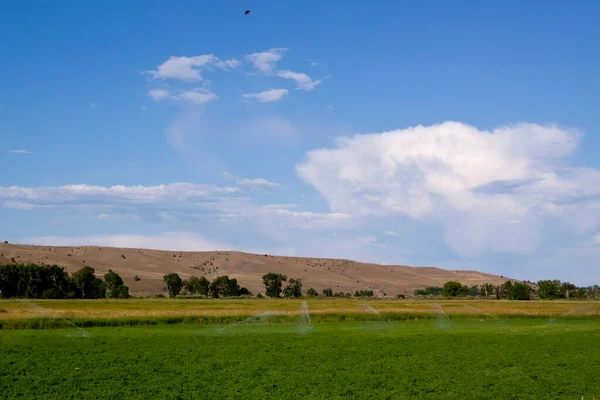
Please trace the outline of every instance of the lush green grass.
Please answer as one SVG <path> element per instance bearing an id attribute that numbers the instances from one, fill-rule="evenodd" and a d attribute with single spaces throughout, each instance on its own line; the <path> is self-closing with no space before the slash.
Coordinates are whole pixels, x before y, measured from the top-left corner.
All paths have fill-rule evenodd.
<path id="1" fill-rule="evenodd" d="M 351 322 L 314 324 L 311 330 L 306 323 L 218 325 L 192 325 L 89 328 L 90 337 L 84 337 L 78 329 L 28 330 L 0 331 L 0 398 L 114 399 L 183 398 L 313 399 L 334 398 L 396 399 L 600 399 L 600 381 L 596 378 L 600 367 L 600 320 L 464 319 L 450 320 L 440 317 L 432 320 L 393 322 Z"/>

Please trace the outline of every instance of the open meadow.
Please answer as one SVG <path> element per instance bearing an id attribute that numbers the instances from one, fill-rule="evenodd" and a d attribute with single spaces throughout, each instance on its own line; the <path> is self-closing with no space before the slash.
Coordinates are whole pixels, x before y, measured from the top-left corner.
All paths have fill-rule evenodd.
<path id="1" fill-rule="evenodd" d="M 4 326 L 0 333 L 0 398 L 144 399 L 249 398 L 316 399 L 326 398 L 413 399 L 589 399 L 600 398 L 600 381 L 596 378 L 600 365 L 600 302 L 563 302 L 352 300 L 200 300 L 137 299 L 133 300 L 60 300 L 52 301 L 0 300 L 0 317 Z M 39 321 L 28 326 L 24 321 Z"/>

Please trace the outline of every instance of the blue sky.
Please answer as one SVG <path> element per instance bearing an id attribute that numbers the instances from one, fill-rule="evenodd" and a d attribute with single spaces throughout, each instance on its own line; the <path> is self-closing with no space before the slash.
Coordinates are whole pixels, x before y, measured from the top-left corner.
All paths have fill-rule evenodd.
<path id="1" fill-rule="evenodd" d="M 122 2 L 37 2 L 0 4 L 0 137 L 2 144 L 0 160 L 0 236 L 12 242 L 59 244 L 97 244 L 193 250 L 228 249 L 286 254 L 351 258 L 363 261 L 483 270 L 524 279 L 557 278 L 583 284 L 599 282 L 600 230 L 600 95 L 598 43 L 600 7 L 594 2 L 515 1 L 325 2 L 308 1 Z"/>

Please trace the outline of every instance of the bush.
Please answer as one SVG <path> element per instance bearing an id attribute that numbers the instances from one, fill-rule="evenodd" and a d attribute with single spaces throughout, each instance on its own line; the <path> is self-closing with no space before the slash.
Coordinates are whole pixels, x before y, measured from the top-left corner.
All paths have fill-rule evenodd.
<path id="1" fill-rule="evenodd" d="M 309 288 L 307 291 L 307 295 L 311 297 L 316 297 L 318 296 L 318 292 L 314 289 L 313 288 Z"/>
<path id="2" fill-rule="evenodd" d="M 141 278 L 137 275 L 135 276 L 134 277 L 134 281 L 136 281 L 136 282 L 141 280 Z"/>
<path id="3" fill-rule="evenodd" d="M 322 291 L 324 292 L 322 292 L 325 297 L 331 297 L 333 296 L 333 292 L 331 288 L 327 288 Z"/>

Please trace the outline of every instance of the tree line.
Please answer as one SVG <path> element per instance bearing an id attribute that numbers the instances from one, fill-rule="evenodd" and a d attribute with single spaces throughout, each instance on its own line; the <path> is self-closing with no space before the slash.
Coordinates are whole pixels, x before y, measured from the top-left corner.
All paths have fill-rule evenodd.
<path id="1" fill-rule="evenodd" d="M 171 273 L 163 276 L 164 287 L 164 291 L 168 293 L 169 297 L 175 297 L 179 295 L 187 295 L 217 298 L 226 297 L 252 296 L 252 294 L 246 287 L 240 287 L 236 279 L 232 279 L 227 276 L 220 276 L 216 278 L 211 282 L 204 276 L 199 277 L 193 276 L 184 280 L 177 273 Z M 287 276 L 280 273 L 269 272 L 262 277 L 265 288 L 265 296 L 272 298 L 297 298 L 305 296 L 314 297 L 320 296 L 314 288 L 310 288 L 304 293 L 301 279 L 297 278 L 292 278 L 288 280 Z M 346 293 L 340 292 L 334 293 L 331 288 L 327 288 L 322 291 L 322 297 L 352 297 L 351 293 Z M 354 297 L 374 297 L 374 290 L 361 290 L 354 293 Z M 264 297 L 261 293 L 257 297 Z M 284 282 L 288 283 L 284 287 Z"/>
<path id="2" fill-rule="evenodd" d="M 237 279 L 231 279 L 227 276 L 220 276 L 216 278 L 211 282 L 204 276 L 200 277 L 193 276 L 183 281 L 177 273 L 171 273 L 163 276 L 164 289 L 169 295 L 169 297 L 177 297 L 179 294 L 204 296 L 213 298 L 228 297 L 248 296 L 252 295 L 247 288 L 242 287 L 238 284 Z"/>
<path id="3" fill-rule="evenodd" d="M 0 265 L 0 298 L 64 299 L 129 298 L 129 290 L 119 275 L 110 269 L 104 276 L 104 280 L 95 276 L 95 268 L 87 266 L 69 274 L 63 268 L 56 265 L 50 266 L 41 266 L 34 264 L 11 264 L 7 265 Z"/>
<path id="4" fill-rule="evenodd" d="M 458 297 L 477 297 L 516 300 L 532 300 L 536 298 L 553 300 L 562 299 L 570 300 L 571 299 L 600 299 L 600 287 L 596 285 L 588 287 L 580 287 L 568 282 L 562 282 L 558 280 L 541 280 L 534 284 L 529 284 L 525 282 L 515 282 L 506 280 L 503 284 L 495 285 L 488 283 L 479 286 L 475 285 L 469 287 L 458 282 L 454 281 L 447 282 L 441 287 L 428 287 L 424 289 L 415 290 L 414 294 L 418 296 L 441 296 L 453 298 Z"/>

